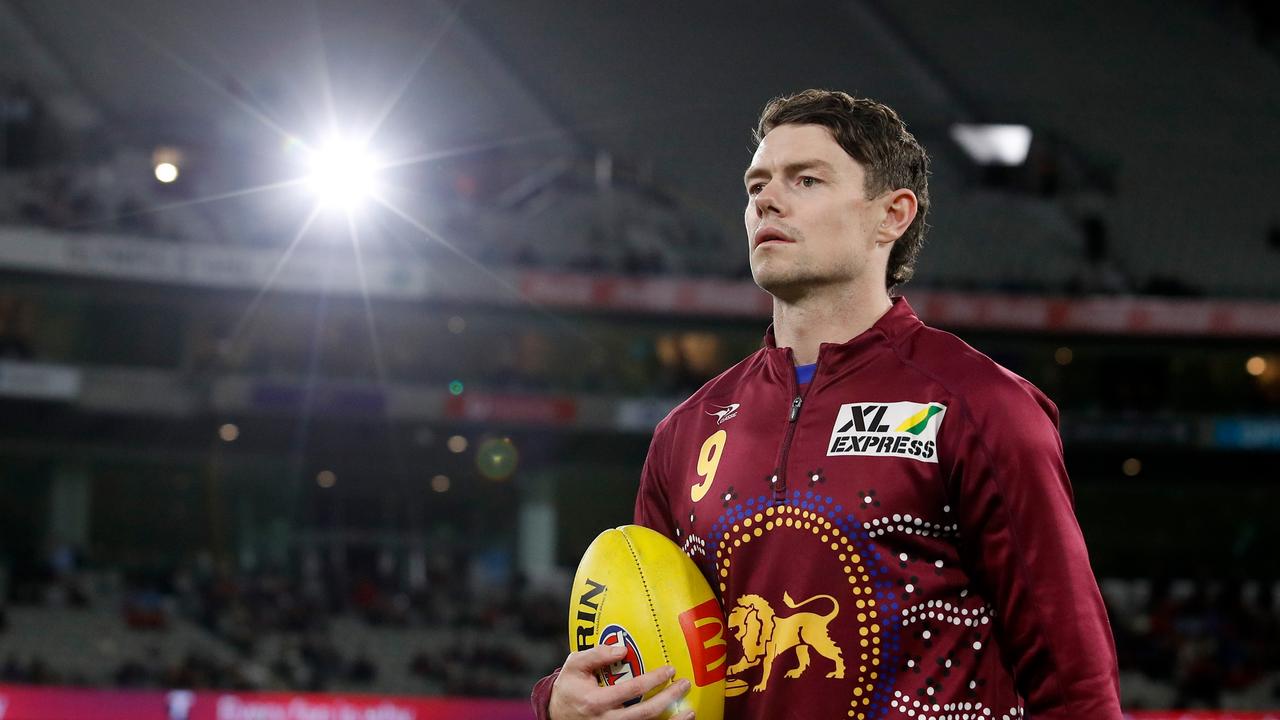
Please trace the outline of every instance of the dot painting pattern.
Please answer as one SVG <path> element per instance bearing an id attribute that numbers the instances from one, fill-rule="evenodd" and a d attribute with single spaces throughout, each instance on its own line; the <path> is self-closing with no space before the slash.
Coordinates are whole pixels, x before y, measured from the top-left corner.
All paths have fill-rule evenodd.
<path id="1" fill-rule="evenodd" d="M 928 522 L 918 517 L 914 517 L 910 514 L 896 514 L 870 520 L 868 533 L 870 537 L 878 537 L 891 532 L 897 532 L 907 534 L 916 534 L 926 537 L 959 537 L 958 525 Z"/>
<path id="2" fill-rule="evenodd" d="M 935 523 L 907 514 L 887 515 L 862 524 L 841 506 L 813 489 L 825 480 L 821 470 L 810 472 L 809 492 L 794 490 L 786 497 L 758 496 L 741 501 L 732 486 L 720 498 L 725 509 L 705 539 L 694 532 L 695 515 L 689 514 L 690 532 L 681 537 L 684 552 L 702 567 L 723 602 L 734 552 L 773 531 L 801 532 L 812 535 L 842 563 L 857 610 L 861 647 L 850 647 L 847 680 L 852 695 L 846 716 L 860 720 L 890 716 L 939 720 L 1022 720 L 1023 708 L 1015 706 L 1000 714 L 972 699 L 986 683 L 981 677 L 967 682 L 968 702 L 927 703 L 943 690 L 939 678 L 947 678 L 960 658 L 951 653 L 924 663 L 919 655 L 902 656 L 902 633 L 910 632 L 923 648 L 930 648 L 941 626 L 954 626 L 972 633 L 962 644 L 965 650 L 979 655 L 995 613 L 991 606 L 963 607 L 970 590 L 961 588 L 956 601 L 909 602 L 920 594 L 916 575 L 893 583 L 884 562 L 895 563 L 904 571 L 909 563 L 923 562 L 933 575 L 941 575 L 946 563 L 902 552 L 883 556 L 873 539 L 894 532 L 926 538 L 952 539 L 960 537 L 957 524 Z M 880 506 L 874 489 L 858 491 L 855 510 L 866 511 Z M 903 685 L 916 696 L 895 689 L 895 681 L 913 678 L 917 685 Z M 717 548 L 712 558 L 708 546 Z"/>
<path id="3" fill-rule="evenodd" d="M 924 603 L 905 608 L 901 612 L 903 618 L 902 625 L 907 626 L 927 618 L 934 619 L 960 626 L 974 627 L 980 625 L 987 625 L 995 614 L 990 607 L 985 605 L 979 608 L 963 608 L 950 603 L 937 600 L 931 600 Z"/>
<path id="4" fill-rule="evenodd" d="M 998 716 L 981 702 L 956 702 L 940 704 L 932 704 L 911 698 L 906 694 L 896 690 L 890 705 L 900 716 L 909 717 L 915 720 L 997 720 L 1018 720 L 1024 717 L 1024 710 L 1020 707 L 1012 707 Z"/>
<path id="5" fill-rule="evenodd" d="M 701 558 L 705 558 L 706 554 L 706 546 L 705 541 L 699 536 L 692 534 L 686 536 L 681 549 L 692 559 L 696 562 Z"/>
<path id="6" fill-rule="evenodd" d="M 890 712 L 891 691 L 900 668 L 902 617 L 898 588 L 891 582 L 881 554 L 871 542 L 868 530 L 832 498 L 810 491 L 793 490 L 786 504 L 772 504 L 768 496 L 753 497 L 731 506 L 713 524 L 708 540 L 716 549 L 711 575 L 718 581 L 718 594 L 723 599 L 734 552 L 771 532 L 796 532 L 809 534 L 839 562 L 850 586 L 840 601 L 852 600 L 852 609 L 860 624 L 857 646 L 844 648 L 848 670 L 845 680 L 851 695 L 847 716 L 859 720 L 884 717 Z"/>

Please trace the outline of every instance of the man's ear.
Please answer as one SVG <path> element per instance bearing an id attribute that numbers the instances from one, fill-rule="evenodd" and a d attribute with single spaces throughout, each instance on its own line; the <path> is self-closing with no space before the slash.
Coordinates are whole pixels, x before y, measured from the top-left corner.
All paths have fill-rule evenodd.
<path id="1" fill-rule="evenodd" d="M 876 239 L 877 243 L 892 243 L 904 234 L 915 218 L 918 210 L 917 198 L 911 189 L 901 188 L 886 194 L 882 199 L 885 216 L 879 228 Z"/>

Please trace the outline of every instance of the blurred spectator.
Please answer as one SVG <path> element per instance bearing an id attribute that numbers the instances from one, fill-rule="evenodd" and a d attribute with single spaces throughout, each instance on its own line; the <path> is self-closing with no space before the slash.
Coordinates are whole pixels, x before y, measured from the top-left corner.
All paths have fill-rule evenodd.
<path id="1" fill-rule="evenodd" d="M 0 359 L 30 360 L 33 356 L 33 351 L 30 334 L 27 306 L 20 298 L 6 294 L 0 294 Z"/>
<path id="2" fill-rule="evenodd" d="M 163 596 L 153 588 L 144 588 L 130 593 L 126 598 L 123 607 L 123 617 L 126 623 L 130 628 L 138 630 L 163 630 L 168 627 L 169 619 Z"/>
<path id="3" fill-rule="evenodd" d="M 0 167 L 13 168 L 30 168 L 36 165 L 39 157 L 39 140 L 44 121 L 44 110 L 39 98 L 22 82 L 0 87 L 0 159 Z"/>
<path id="4" fill-rule="evenodd" d="M 371 684 L 377 679 L 377 669 L 372 658 L 368 654 L 367 650 L 362 649 L 355 659 L 352 662 L 348 674 L 350 681 L 366 685 Z"/>
<path id="5" fill-rule="evenodd" d="M 1089 215 L 1080 223 L 1084 239 L 1083 257 L 1080 264 L 1068 286 L 1068 291 L 1074 294 L 1091 295 L 1122 294 L 1132 292 L 1133 284 L 1126 273 L 1110 255 L 1107 228 L 1102 218 L 1097 215 Z"/>

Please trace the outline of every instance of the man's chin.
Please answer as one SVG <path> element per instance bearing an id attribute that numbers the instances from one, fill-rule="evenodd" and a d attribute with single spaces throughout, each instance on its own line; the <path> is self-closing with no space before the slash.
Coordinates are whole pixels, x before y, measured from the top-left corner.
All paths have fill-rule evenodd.
<path id="1" fill-rule="evenodd" d="M 771 273 L 765 270 L 753 271 L 753 278 L 756 284 L 763 290 L 778 299 L 786 300 L 798 297 L 803 294 L 805 288 L 811 285 L 811 281 L 805 278 L 786 275 L 779 273 Z"/>

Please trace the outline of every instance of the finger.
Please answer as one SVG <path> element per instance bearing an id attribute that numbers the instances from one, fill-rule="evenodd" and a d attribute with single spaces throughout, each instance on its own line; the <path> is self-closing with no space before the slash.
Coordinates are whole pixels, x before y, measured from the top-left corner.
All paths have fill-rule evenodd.
<path id="1" fill-rule="evenodd" d="M 566 659 L 563 668 L 570 671 L 592 673 L 596 670 L 607 666 L 625 657 L 627 651 L 624 645 L 603 645 L 572 653 Z"/>
<path id="2" fill-rule="evenodd" d="M 683 678 L 676 681 L 659 693 L 643 702 L 628 708 L 618 715 L 619 720 L 646 720 L 659 717 L 664 711 L 674 704 L 689 691 L 691 685 L 689 680 Z M 692 711 L 688 714 L 692 717 Z"/>
<path id="3" fill-rule="evenodd" d="M 619 707 L 624 702 L 643 695 L 672 679 L 674 675 L 674 668 L 670 666 L 664 666 L 609 687 L 605 695 L 607 707 Z"/>

